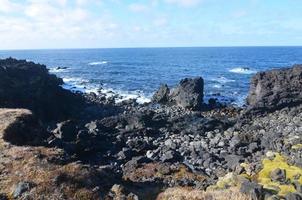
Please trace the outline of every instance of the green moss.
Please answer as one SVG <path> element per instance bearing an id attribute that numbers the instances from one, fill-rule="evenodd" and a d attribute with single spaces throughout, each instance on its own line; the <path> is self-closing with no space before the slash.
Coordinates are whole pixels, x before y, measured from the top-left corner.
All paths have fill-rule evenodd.
<path id="1" fill-rule="evenodd" d="M 295 181 L 296 181 L 300 182 L 302 185 L 302 168 L 301 168 L 294 166 L 289 165 L 284 157 L 277 153 L 276 152 L 274 160 L 266 159 L 264 159 L 262 163 L 263 165 L 263 169 L 258 173 L 257 177 L 257 181 L 266 188 L 269 189 L 277 191 L 279 195 L 283 196 L 288 193 L 290 192 L 294 192 L 296 191 L 293 185 L 292 184 L 284 185 L 278 182 L 273 182 L 270 177 L 270 173 L 274 170 L 278 168 L 282 169 L 286 171 L 286 176 L 287 180 L 291 183 Z M 298 178 L 300 179 L 296 180 L 295 177 L 300 177 Z"/>
<path id="2" fill-rule="evenodd" d="M 297 145 L 293 145 L 291 148 L 295 150 L 302 150 L 302 144 L 295 144 Z"/>

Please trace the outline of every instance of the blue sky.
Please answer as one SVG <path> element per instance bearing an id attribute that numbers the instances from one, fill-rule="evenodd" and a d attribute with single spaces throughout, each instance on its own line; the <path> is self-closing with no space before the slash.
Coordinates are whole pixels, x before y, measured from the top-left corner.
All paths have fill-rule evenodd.
<path id="1" fill-rule="evenodd" d="M 142 0 L 138 1 L 128 0 L 0 0 L 0 49 L 61 48 L 95 48 L 118 47 L 163 47 L 186 46 L 259 46 L 302 45 L 302 0 L 296 0 Z"/>

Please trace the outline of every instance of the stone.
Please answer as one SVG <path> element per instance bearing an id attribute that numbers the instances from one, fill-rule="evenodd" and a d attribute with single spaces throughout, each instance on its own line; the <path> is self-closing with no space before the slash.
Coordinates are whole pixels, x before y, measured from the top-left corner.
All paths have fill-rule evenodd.
<path id="1" fill-rule="evenodd" d="M 73 141 L 76 139 L 78 131 L 77 122 L 70 120 L 68 120 L 57 124 L 57 128 L 53 131 L 53 134 L 58 138 L 68 142 Z"/>
<path id="2" fill-rule="evenodd" d="M 159 89 L 154 94 L 152 98 L 152 102 L 156 103 L 165 104 L 169 102 L 169 99 L 170 91 L 169 87 L 165 84 L 166 85 L 161 85 Z"/>
<path id="3" fill-rule="evenodd" d="M 270 173 L 271 180 L 272 178 L 272 181 L 281 182 L 285 182 L 286 180 L 286 171 L 283 169 L 278 168 L 274 170 Z"/>
<path id="4" fill-rule="evenodd" d="M 5 194 L 0 193 L 0 200 L 9 200 L 8 196 Z"/>
<path id="5" fill-rule="evenodd" d="M 166 146 L 171 149 L 175 149 L 176 148 L 176 144 L 170 139 L 169 139 L 164 142 L 165 146 Z"/>
<path id="6" fill-rule="evenodd" d="M 250 109 L 264 111 L 264 110 L 269 111 L 279 110 L 285 107 L 291 107 L 302 103 L 302 65 L 295 65 L 290 68 L 280 69 L 276 69 L 264 72 L 259 72 L 252 78 L 250 88 L 249 94 L 247 98 L 247 103 Z"/>
<path id="7" fill-rule="evenodd" d="M 127 200 L 139 200 L 139 197 L 135 194 L 133 193 L 129 193 L 127 196 Z"/>
<path id="8" fill-rule="evenodd" d="M 301 184 L 297 181 L 296 181 L 293 183 L 295 188 L 297 192 L 302 194 L 302 184 Z"/>
<path id="9" fill-rule="evenodd" d="M 242 143 L 242 142 L 239 136 L 237 135 L 236 135 L 233 137 L 232 138 L 229 143 L 231 148 L 235 148 L 243 144 Z"/>
<path id="10" fill-rule="evenodd" d="M 123 148 L 122 151 L 120 151 L 117 155 L 119 160 L 122 160 L 130 158 L 132 155 L 133 154 L 131 149 L 127 148 Z"/>
<path id="11" fill-rule="evenodd" d="M 128 115 L 126 121 L 127 119 L 128 125 L 129 123 L 130 130 L 137 129 L 139 129 L 154 126 L 152 125 L 156 125 L 153 120 L 154 112 L 149 110 L 145 112 L 138 112 L 134 114 Z"/>
<path id="12" fill-rule="evenodd" d="M 275 158 L 275 153 L 271 151 L 267 151 L 269 152 L 265 152 L 267 153 L 265 154 L 267 158 L 269 158 L 271 160 Z"/>
<path id="13" fill-rule="evenodd" d="M 34 185 L 30 182 L 19 182 L 15 188 L 12 194 L 13 194 L 13 197 L 16 198 L 20 197 L 22 194 L 30 190 L 33 186 Z"/>
<path id="14" fill-rule="evenodd" d="M 234 155 L 228 155 L 224 157 L 226 158 L 225 159 L 227 163 L 227 165 L 226 163 L 227 167 L 233 171 L 235 171 L 237 166 L 241 165 L 239 164 L 243 162 L 244 162 L 244 158 L 242 156 Z"/>
<path id="15" fill-rule="evenodd" d="M 153 159 L 154 157 L 154 152 L 150 150 L 149 149 L 146 153 L 146 157 L 150 159 Z"/>
<path id="16" fill-rule="evenodd" d="M 266 199 L 269 200 L 280 200 L 282 199 L 278 196 L 276 195 L 272 195 L 274 196 L 270 196 Z"/>
<path id="17" fill-rule="evenodd" d="M 242 193 L 248 195 L 253 199 L 251 200 L 262 200 L 264 197 L 264 191 L 262 186 L 254 182 L 245 181 L 241 184 L 240 191 Z"/>
<path id="18" fill-rule="evenodd" d="M 192 79 L 188 78 L 181 80 L 179 84 L 173 91 L 171 95 L 171 98 L 177 105 L 182 107 L 186 109 L 197 110 L 201 109 L 202 107 L 203 99 L 204 93 L 203 95 L 204 84 L 204 80 L 200 77 L 196 78 L 192 78 Z"/>
<path id="19" fill-rule="evenodd" d="M 249 143 L 248 152 L 253 153 L 258 151 L 260 147 L 260 145 L 259 145 L 255 142 L 254 142 L 250 144 Z"/>
<path id="20" fill-rule="evenodd" d="M 302 200 L 302 196 L 300 192 L 300 194 L 298 193 L 289 193 L 285 195 L 285 200 Z"/>
<path id="21" fill-rule="evenodd" d="M 162 162 L 168 162 L 175 161 L 177 158 L 178 157 L 176 152 L 171 150 L 164 152 L 160 159 Z"/>

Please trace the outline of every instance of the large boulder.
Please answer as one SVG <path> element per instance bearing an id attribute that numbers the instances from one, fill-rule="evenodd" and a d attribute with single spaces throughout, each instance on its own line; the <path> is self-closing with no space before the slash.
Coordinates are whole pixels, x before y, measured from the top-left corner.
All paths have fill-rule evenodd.
<path id="1" fill-rule="evenodd" d="M 38 118 L 45 120 L 49 120 L 63 118 L 71 114 L 74 108 L 78 108 L 80 102 L 79 97 L 69 91 L 63 89 L 60 85 L 63 84 L 62 79 L 58 78 L 54 75 L 50 75 L 45 65 L 36 64 L 32 62 L 28 62 L 25 60 L 17 60 L 9 57 L 8 59 L 0 60 L 0 107 L 15 108 L 26 108 L 32 110 Z"/>
<path id="2" fill-rule="evenodd" d="M 162 84 L 158 90 L 158 92 L 157 90 L 153 96 L 152 101 L 156 103 L 167 103 L 169 100 L 170 91 L 169 87 L 165 84 Z"/>
<path id="3" fill-rule="evenodd" d="M 302 65 L 294 65 L 292 68 L 278 69 L 258 73 L 252 78 L 251 83 L 249 94 L 247 98 L 247 103 L 250 109 L 268 111 L 272 111 L 284 108 L 285 107 L 290 107 L 295 106 L 302 103 Z"/>
<path id="4" fill-rule="evenodd" d="M 251 197 L 252 200 L 263 200 L 264 198 L 264 191 L 263 186 L 260 185 L 254 182 L 245 181 L 241 184 L 240 191 L 240 192 Z"/>
<path id="5" fill-rule="evenodd" d="M 198 78 L 186 78 L 180 81 L 180 82 L 177 87 L 170 91 L 169 87 L 166 85 L 161 85 L 158 91 L 156 91 L 153 97 L 153 102 L 156 103 L 173 105 L 174 104 L 183 108 L 193 110 L 198 110 L 202 108 L 203 100 L 203 96 L 204 82 L 202 78 L 200 77 L 196 77 Z"/>
<path id="6" fill-rule="evenodd" d="M 204 80 L 200 77 L 196 77 L 198 78 L 186 78 L 180 81 L 179 85 L 175 88 L 171 95 L 172 100 L 176 102 L 176 104 L 184 108 L 188 109 L 197 110 L 201 108 L 202 107 L 203 99 Z"/>

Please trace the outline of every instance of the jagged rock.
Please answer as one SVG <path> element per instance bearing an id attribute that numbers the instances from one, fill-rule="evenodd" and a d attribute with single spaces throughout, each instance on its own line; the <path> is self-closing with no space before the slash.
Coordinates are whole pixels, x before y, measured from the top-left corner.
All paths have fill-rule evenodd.
<path id="1" fill-rule="evenodd" d="M 78 130 L 77 123 L 76 121 L 68 120 L 57 124 L 57 127 L 53 132 L 56 137 L 63 140 L 64 141 L 74 141 L 76 139 Z"/>
<path id="2" fill-rule="evenodd" d="M 251 83 L 249 94 L 247 99 L 247 103 L 251 109 L 255 110 L 272 111 L 286 107 L 294 106 L 302 103 L 302 65 L 296 65 L 291 68 L 281 69 L 272 70 L 258 73 L 252 78 Z"/>
<path id="3" fill-rule="evenodd" d="M 44 120 L 51 120 L 63 118 L 72 114 L 78 110 L 79 106 L 82 102 L 81 98 L 67 90 L 63 89 L 61 86 L 63 83 L 62 79 L 58 78 L 54 75 L 50 75 L 45 65 L 36 64 L 32 62 L 28 62 L 25 60 L 18 60 L 11 58 L 3 60 L 0 59 L 0 107 L 13 108 L 24 108 L 32 110 L 36 116 Z"/>
<path id="4" fill-rule="evenodd" d="M 245 181 L 241 184 L 240 191 L 241 192 L 249 196 L 254 200 L 260 200 L 264 199 L 264 191 L 262 186 L 254 182 Z"/>
<path id="5" fill-rule="evenodd" d="M 169 99 L 170 91 L 169 87 L 165 84 L 166 85 L 161 85 L 159 89 L 158 88 L 158 92 L 157 90 L 153 96 L 152 101 L 152 102 L 157 103 L 165 104 L 168 103 Z"/>
<path id="6" fill-rule="evenodd" d="M 179 84 L 173 91 L 171 95 L 171 99 L 176 102 L 176 104 L 184 108 L 189 109 L 196 110 L 201 109 L 203 101 L 203 98 L 204 80 L 200 77 L 196 78 L 192 79 L 188 78 L 181 80 Z"/>

